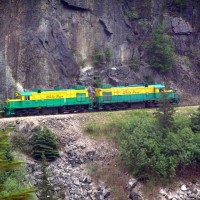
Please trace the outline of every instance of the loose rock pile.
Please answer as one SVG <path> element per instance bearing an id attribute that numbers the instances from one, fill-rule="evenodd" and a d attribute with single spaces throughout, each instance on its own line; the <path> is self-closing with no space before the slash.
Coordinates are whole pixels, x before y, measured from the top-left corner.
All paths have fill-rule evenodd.
<path id="1" fill-rule="evenodd" d="M 172 189 L 166 188 L 161 188 L 159 192 L 155 198 L 153 197 L 152 199 L 152 197 L 149 199 L 162 200 L 200 200 L 200 183 L 198 182 L 194 182 L 196 183 L 191 183 L 185 184 L 181 183 L 180 182 L 178 188 L 177 186 Z M 129 193 L 129 199 L 134 200 L 150 200 L 147 198 L 142 197 L 141 190 L 142 185 L 141 184 L 137 179 L 133 178 L 130 178 L 127 185 L 127 190 Z"/>
<path id="2" fill-rule="evenodd" d="M 80 129 L 78 120 L 69 117 L 66 119 L 46 119 L 38 120 L 40 125 L 45 126 L 51 130 L 56 136 L 59 144 L 60 150 L 60 157 L 56 161 L 49 163 L 48 170 L 49 174 L 51 174 L 50 181 L 53 186 L 54 190 L 54 195 L 60 199 L 69 200 L 106 200 L 111 199 L 110 190 L 101 182 L 98 186 L 93 182 L 91 177 L 87 174 L 85 169 L 88 164 L 97 161 L 101 162 L 105 162 L 111 158 L 115 155 L 116 149 L 111 149 L 107 147 L 104 143 L 97 145 L 96 142 L 89 139 L 83 136 Z M 29 178 L 36 189 L 40 181 L 41 171 L 39 163 L 29 159 L 27 159 L 26 166 L 28 173 L 27 178 Z M 16 130 L 18 131 L 30 133 L 32 129 L 32 127 L 36 127 L 36 123 L 31 122 L 28 126 L 26 122 L 16 122 Z M 37 194 L 39 198 L 39 190 Z"/>
<path id="3" fill-rule="evenodd" d="M 178 188 L 174 191 L 172 191 L 168 189 L 162 189 L 160 190 L 160 194 L 162 194 L 164 200 L 199 200 L 200 198 L 200 184 L 198 183 L 193 183 L 183 184 L 184 183 L 180 184 Z"/>

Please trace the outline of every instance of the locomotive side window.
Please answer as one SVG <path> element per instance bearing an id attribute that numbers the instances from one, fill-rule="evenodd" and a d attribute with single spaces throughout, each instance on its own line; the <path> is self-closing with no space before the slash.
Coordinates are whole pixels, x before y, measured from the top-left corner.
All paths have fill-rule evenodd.
<path id="1" fill-rule="evenodd" d="M 160 89 L 160 92 L 164 92 L 164 89 Z"/>
<path id="2" fill-rule="evenodd" d="M 16 99 L 21 99 L 21 96 L 16 96 Z"/>
<path id="3" fill-rule="evenodd" d="M 25 96 L 25 100 L 28 101 L 26 100 L 30 100 L 30 96 Z"/>
<path id="4" fill-rule="evenodd" d="M 77 101 L 81 102 L 85 101 L 86 95 L 85 93 L 77 93 L 77 97 L 76 95 L 77 99 Z"/>
<path id="5" fill-rule="evenodd" d="M 112 99 L 112 92 L 103 92 L 103 100 L 106 101 L 111 101 Z"/>

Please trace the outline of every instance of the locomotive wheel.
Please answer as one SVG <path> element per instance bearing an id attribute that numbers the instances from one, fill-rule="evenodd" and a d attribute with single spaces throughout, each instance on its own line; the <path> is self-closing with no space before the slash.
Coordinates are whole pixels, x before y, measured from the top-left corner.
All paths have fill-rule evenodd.
<path id="1" fill-rule="evenodd" d="M 58 113 L 58 109 L 56 108 L 43 108 L 41 112 L 42 115 L 54 115 Z"/>

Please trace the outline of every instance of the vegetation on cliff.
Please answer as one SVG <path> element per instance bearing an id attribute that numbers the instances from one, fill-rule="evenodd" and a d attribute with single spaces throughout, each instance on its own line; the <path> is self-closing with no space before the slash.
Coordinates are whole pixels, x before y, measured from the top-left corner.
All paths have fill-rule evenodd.
<path id="1" fill-rule="evenodd" d="M 165 33 L 164 32 L 164 28 L 161 24 L 152 34 L 152 38 L 148 46 L 148 55 L 147 59 L 151 67 L 160 72 L 167 72 L 171 70 L 173 66 L 174 62 L 174 55 L 175 55 L 171 38 Z"/>
<path id="2" fill-rule="evenodd" d="M 43 130 L 38 132 L 36 132 L 33 136 L 33 141 L 32 156 L 37 160 L 41 160 L 43 156 L 44 156 L 47 161 L 52 161 L 56 159 L 59 155 L 58 149 L 57 147 L 57 143 L 55 137 L 50 130 L 46 129 Z"/>
<path id="3" fill-rule="evenodd" d="M 173 108 L 166 108 L 168 106 L 163 106 L 157 111 L 155 115 L 151 112 L 137 111 L 127 112 L 121 116 L 115 117 L 108 122 L 108 121 L 98 124 L 94 122 L 87 125 L 85 129 L 90 135 L 97 136 L 102 135 L 108 138 L 111 138 L 115 140 L 119 146 L 119 152 L 121 159 L 128 169 L 133 172 L 136 176 L 150 179 L 155 178 L 164 182 L 168 181 L 175 177 L 176 177 L 178 171 L 182 170 L 187 166 L 195 166 L 199 163 L 200 151 L 199 141 L 200 139 L 199 134 L 194 133 L 191 127 L 191 120 L 189 115 L 185 116 L 181 113 L 174 114 L 170 110 Z M 170 112 L 163 118 L 166 109 Z M 162 126 L 166 123 L 169 126 Z"/>

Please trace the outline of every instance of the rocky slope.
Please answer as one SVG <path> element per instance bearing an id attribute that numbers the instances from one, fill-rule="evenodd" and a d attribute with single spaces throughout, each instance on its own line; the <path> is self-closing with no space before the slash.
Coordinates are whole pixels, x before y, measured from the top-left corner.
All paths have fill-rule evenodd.
<path id="1" fill-rule="evenodd" d="M 89 86 L 93 86 L 94 82 L 99 79 L 103 82 L 118 85 L 123 83 L 130 84 L 151 80 L 159 82 L 164 82 L 173 87 L 187 100 L 190 95 L 199 97 L 200 92 L 199 55 L 200 37 L 198 24 L 200 12 L 199 5 L 197 0 L 186 0 L 183 6 L 176 5 L 173 0 L 168 0 L 166 5 L 164 0 L 154 0 L 150 1 L 142 0 L 101 0 L 103 1 L 89 0 L 85 1 L 81 0 L 8 0 L 2 0 L 0 3 L 0 71 L 0 98 L 12 97 L 16 90 L 20 90 L 36 88 L 51 88 L 57 85 L 67 87 L 77 83 Z M 173 68 L 172 72 L 166 75 L 161 75 L 151 69 L 146 62 L 146 52 L 145 47 L 150 37 L 152 31 L 158 23 L 160 16 L 163 17 L 166 31 L 173 40 L 177 56 L 176 64 Z M 139 63 L 139 71 L 135 71 L 128 66 L 136 59 Z M 100 55 L 105 58 L 98 65 L 95 60 Z"/>
<path id="2" fill-rule="evenodd" d="M 157 191 L 151 192 L 152 196 L 146 196 L 142 191 L 144 186 L 142 182 L 133 178 L 130 174 L 122 172 L 120 176 L 123 180 L 122 176 L 126 176 L 127 182 L 123 185 L 119 184 L 119 188 L 123 188 L 123 193 L 125 193 L 125 198 L 121 199 L 114 194 L 114 190 L 111 190 L 112 185 L 107 185 L 102 181 L 102 177 L 99 177 L 100 181 L 96 182 L 91 173 L 97 173 L 94 163 L 104 167 L 109 165 L 116 156 L 118 151 L 115 146 L 103 139 L 94 140 L 83 134 L 83 127 L 89 117 L 92 117 L 93 114 L 81 114 L 67 115 L 47 116 L 43 116 L 20 118 L 0 119 L 0 127 L 5 129 L 9 127 L 14 127 L 14 130 L 10 134 L 11 137 L 22 136 L 30 139 L 34 131 L 40 130 L 44 126 L 50 129 L 55 135 L 59 145 L 60 157 L 53 162 L 49 163 L 48 169 L 51 183 L 54 189 L 54 195 L 58 197 L 59 200 L 109 200 L 114 200 L 118 199 L 123 200 L 129 199 L 136 200 L 170 200 L 198 200 L 200 197 L 200 184 L 199 180 L 190 182 L 185 180 L 172 186 L 157 188 Z M 41 174 L 40 164 L 28 156 L 26 156 L 26 161 L 27 177 L 37 189 L 39 183 Z M 105 172 L 106 176 L 110 176 L 111 171 Z M 98 117 L 102 117 L 100 113 Z M 39 198 L 39 190 L 37 194 Z"/>

